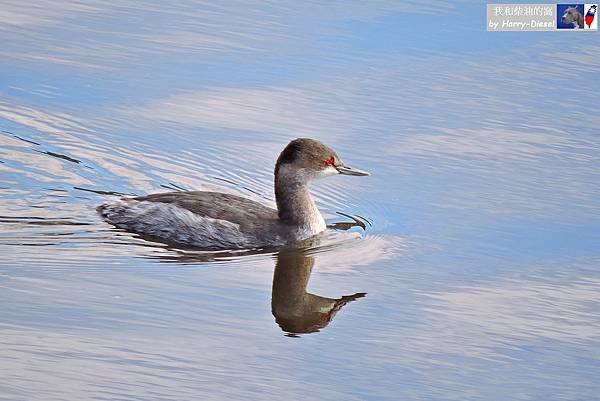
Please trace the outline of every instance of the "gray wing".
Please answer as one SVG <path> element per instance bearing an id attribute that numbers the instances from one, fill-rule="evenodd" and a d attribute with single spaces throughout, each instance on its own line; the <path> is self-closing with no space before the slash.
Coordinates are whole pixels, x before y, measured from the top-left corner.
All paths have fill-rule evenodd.
<path id="1" fill-rule="evenodd" d="M 213 192 L 195 191 L 188 192 L 176 192 L 152 194 L 147 196 L 137 197 L 133 199 L 141 201 L 168 203 L 173 204 L 188 210 L 197 215 L 209 217 L 215 219 L 223 220 L 240 225 L 241 228 L 247 228 L 251 229 L 262 222 L 272 221 L 278 219 L 277 210 L 268 207 L 258 202 L 245 198 L 230 194 Z"/>
<path id="2" fill-rule="evenodd" d="M 277 211 L 254 201 L 233 195 L 209 192 L 176 192 L 149 195 L 135 198 L 126 198 L 102 205 L 97 209 L 107 221 L 118 227 L 144 235 L 159 239 L 164 242 L 191 246 L 206 249 L 237 249 L 269 245 L 278 245 L 282 241 L 279 235 L 280 225 L 277 218 Z M 269 233 L 265 237 L 262 233 Z"/>

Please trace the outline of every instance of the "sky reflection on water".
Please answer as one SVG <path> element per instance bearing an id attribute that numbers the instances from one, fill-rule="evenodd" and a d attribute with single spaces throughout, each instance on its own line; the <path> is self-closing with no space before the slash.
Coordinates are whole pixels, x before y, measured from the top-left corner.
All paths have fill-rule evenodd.
<path id="1" fill-rule="evenodd" d="M 153 1 L 75 2 L 58 0 L 30 2 L 3 1 L 1 8 L 0 119 L 0 293 L 0 400 L 199 399 L 289 399 L 591 400 L 599 393 L 600 327 L 600 210 L 599 72 L 600 37 L 597 32 L 550 33 L 485 33 L 485 5 L 477 2 L 306 2 L 185 2 L 171 5 Z M 366 217 L 373 226 L 329 235 L 307 253 L 292 252 L 289 260 L 273 251 L 250 255 L 207 255 L 167 248 L 111 228 L 99 219 L 93 208 L 112 196 L 90 191 L 145 194 L 177 188 L 231 192 L 273 204 L 272 169 L 277 156 L 287 141 L 298 136 L 316 137 L 335 148 L 346 160 L 373 173 L 365 180 L 337 177 L 314 184 L 314 194 L 329 223 L 348 220 L 336 213 Z M 369 294 L 342 308 L 328 324 L 325 307 L 319 332 L 286 338 L 275 316 L 309 310 L 315 293 L 327 300 L 362 292 Z M 301 273 L 294 265 L 305 268 L 294 288 L 306 302 L 273 307 L 274 271 Z"/>

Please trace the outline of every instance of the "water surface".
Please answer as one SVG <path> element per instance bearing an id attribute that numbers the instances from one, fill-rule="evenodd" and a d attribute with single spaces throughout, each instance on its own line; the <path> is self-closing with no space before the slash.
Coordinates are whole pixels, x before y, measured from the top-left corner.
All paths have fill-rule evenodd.
<path id="1" fill-rule="evenodd" d="M 0 58 L 0 305 L 0 400 L 195 400 L 199 399 L 432 400 L 592 400 L 600 390 L 600 201 L 600 116 L 600 37 L 597 32 L 486 33 L 484 4 L 446 1 L 349 3 L 247 2 L 187 2 L 170 5 L 152 1 L 72 2 L 61 0 L 28 2 L 4 1 L 0 7 Z M 366 227 L 330 233 L 303 248 L 244 253 L 209 253 L 171 249 L 110 227 L 97 216 L 95 206 L 117 196 L 173 190 L 213 190 L 235 193 L 272 205 L 272 169 L 278 154 L 289 140 L 301 136 L 314 137 L 332 146 L 351 165 L 371 171 L 371 177 L 335 177 L 314 184 L 313 192 L 328 223 L 352 221 L 347 216 L 360 216 Z"/>

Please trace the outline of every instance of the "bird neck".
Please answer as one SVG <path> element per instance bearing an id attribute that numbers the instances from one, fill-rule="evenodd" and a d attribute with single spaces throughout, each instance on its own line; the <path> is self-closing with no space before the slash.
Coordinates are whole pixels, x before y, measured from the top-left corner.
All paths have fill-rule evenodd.
<path id="1" fill-rule="evenodd" d="M 301 170 L 291 171 L 286 165 L 276 167 L 275 178 L 275 194 L 279 219 L 284 223 L 301 227 L 315 234 L 325 229 L 325 222 L 316 205 L 311 196 L 308 185 L 310 180 Z"/>

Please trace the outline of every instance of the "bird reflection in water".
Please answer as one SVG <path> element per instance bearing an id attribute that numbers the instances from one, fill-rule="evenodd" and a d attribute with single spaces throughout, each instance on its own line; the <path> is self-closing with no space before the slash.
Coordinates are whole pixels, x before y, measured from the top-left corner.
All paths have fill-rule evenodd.
<path id="1" fill-rule="evenodd" d="M 161 253 L 150 257 L 166 262 L 186 263 L 209 262 L 222 260 L 227 258 L 269 253 L 274 252 L 276 263 L 273 276 L 271 307 L 272 313 L 281 329 L 290 337 L 298 337 L 298 335 L 317 332 L 326 327 L 341 308 L 348 303 L 365 296 L 364 292 L 356 293 L 335 298 L 329 298 L 309 293 L 306 290 L 315 261 L 314 253 L 322 251 L 335 249 L 335 243 L 322 244 L 320 235 L 300 242 L 297 246 L 280 249 L 269 249 L 251 250 L 239 252 L 199 252 L 178 250 L 170 248 L 167 254 Z M 370 225 L 369 220 L 339 213 L 344 216 L 352 218 L 353 222 L 341 222 L 332 224 L 327 227 L 337 231 L 345 231 L 354 227 L 365 228 L 364 220 Z M 138 235 L 134 236 L 144 238 Z"/>
<path id="2" fill-rule="evenodd" d="M 295 336 L 299 334 L 317 332 L 326 327 L 341 308 L 349 302 L 365 296 L 367 293 L 357 293 L 336 298 L 330 298 L 308 293 L 306 289 L 314 263 L 314 257 L 307 254 L 307 249 L 296 249 L 279 250 L 273 278 L 271 310 L 276 321 L 287 336 Z"/>

